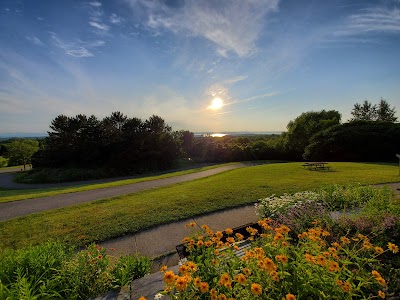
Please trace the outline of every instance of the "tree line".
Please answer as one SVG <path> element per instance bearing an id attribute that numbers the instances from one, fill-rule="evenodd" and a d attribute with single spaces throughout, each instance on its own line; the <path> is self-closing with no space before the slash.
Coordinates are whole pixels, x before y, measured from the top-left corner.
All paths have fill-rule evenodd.
<path id="1" fill-rule="evenodd" d="M 1 151 L 15 164 L 24 164 L 32 163 L 35 168 L 104 168 L 115 174 L 127 174 L 169 169 L 175 166 L 178 159 L 183 158 L 201 162 L 223 162 L 253 160 L 286 160 L 367 161 L 394 161 L 396 154 L 400 153 L 400 124 L 396 123 L 395 110 L 382 98 L 379 103 L 374 105 L 366 100 L 363 104 L 356 103 L 351 113 L 353 117 L 346 123 L 341 123 L 341 114 L 334 110 L 305 112 L 287 124 L 287 131 L 279 135 L 235 137 L 227 136 L 220 138 L 206 137 L 196 137 L 188 130 L 174 131 L 161 117 L 153 115 L 149 119 L 129 118 L 121 112 L 115 112 L 101 120 L 93 115 L 88 117 L 81 114 L 74 117 L 60 115 L 51 121 L 48 137 L 44 141 L 16 140 L 2 146 Z"/>

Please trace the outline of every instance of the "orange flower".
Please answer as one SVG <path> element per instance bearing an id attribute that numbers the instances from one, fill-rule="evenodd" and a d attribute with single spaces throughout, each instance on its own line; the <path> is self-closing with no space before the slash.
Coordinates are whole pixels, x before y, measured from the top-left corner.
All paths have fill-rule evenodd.
<path id="1" fill-rule="evenodd" d="M 145 300 L 147 299 L 143 296 L 142 296 L 137 300 Z"/>
<path id="2" fill-rule="evenodd" d="M 398 253 L 399 249 L 397 245 L 394 244 L 389 242 L 388 245 L 388 249 L 394 253 Z"/>
<path id="3" fill-rule="evenodd" d="M 381 277 L 381 275 L 379 274 L 380 273 L 375 270 L 374 270 L 371 272 L 374 277 L 377 278 Z"/>
<path id="4" fill-rule="evenodd" d="M 166 271 L 168 267 L 164 265 L 164 267 L 163 265 L 160 269 L 161 272 L 165 272 Z"/>
<path id="5" fill-rule="evenodd" d="M 383 248 L 382 248 L 378 246 L 377 247 L 376 245 L 375 250 L 378 254 L 382 254 L 384 252 Z"/>
<path id="6" fill-rule="evenodd" d="M 164 273 L 164 279 L 163 279 L 166 284 L 170 284 L 174 281 L 175 277 L 175 275 L 173 271 L 168 271 Z"/>
<path id="7" fill-rule="evenodd" d="M 200 239 L 197 243 L 198 248 L 199 247 L 203 246 L 204 242 L 201 240 Z"/>
<path id="8" fill-rule="evenodd" d="M 346 237 L 344 236 L 340 238 L 341 241 L 343 245 L 350 244 L 350 240 Z"/>
<path id="9" fill-rule="evenodd" d="M 216 295 L 217 293 L 217 292 L 214 288 L 210 290 L 210 294 L 212 295 Z"/>
<path id="10" fill-rule="evenodd" d="M 183 291 L 186 287 L 188 282 L 187 278 L 183 277 L 178 277 L 176 280 L 175 286 L 178 291 Z"/>
<path id="11" fill-rule="evenodd" d="M 218 296 L 218 300 L 226 300 L 227 298 L 225 294 L 221 294 Z"/>
<path id="12" fill-rule="evenodd" d="M 225 232 L 229 235 L 233 234 L 233 230 L 230 228 L 226 228 Z"/>
<path id="13" fill-rule="evenodd" d="M 350 283 L 346 281 L 347 282 L 343 282 L 343 285 L 341 287 L 344 292 L 349 292 L 351 289 L 351 285 Z"/>
<path id="14" fill-rule="evenodd" d="M 217 231 L 215 234 L 215 236 L 219 239 L 221 239 L 223 237 L 223 233 L 221 231 Z"/>
<path id="15" fill-rule="evenodd" d="M 290 230 L 290 228 L 286 227 L 288 226 L 282 225 L 278 228 L 280 229 L 280 233 L 287 234 Z"/>
<path id="16" fill-rule="evenodd" d="M 237 237 L 238 241 L 240 241 L 244 239 L 244 236 L 242 234 L 238 233 L 236 233 L 235 236 Z"/>
<path id="17" fill-rule="evenodd" d="M 296 297 L 292 294 L 287 294 L 286 296 L 286 300 L 296 300 Z"/>
<path id="18" fill-rule="evenodd" d="M 187 227 L 195 227 L 196 225 L 196 223 L 195 222 L 191 222 L 185 225 Z"/>
<path id="19" fill-rule="evenodd" d="M 209 240 L 205 242 L 205 246 L 208 247 L 212 246 L 213 242 Z"/>
<path id="20" fill-rule="evenodd" d="M 222 275 L 220 279 L 221 284 L 222 282 L 222 285 L 226 283 L 231 281 L 230 275 L 226 273 L 222 274 Z"/>
<path id="21" fill-rule="evenodd" d="M 386 282 L 384 278 L 380 277 L 376 278 L 377 282 L 382 286 L 386 286 Z"/>
<path id="22" fill-rule="evenodd" d="M 201 283 L 201 281 L 200 277 L 196 277 L 193 282 L 194 282 L 194 285 L 198 287 L 200 287 Z"/>
<path id="23" fill-rule="evenodd" d="M 262 293 L 262 288 L 259 284 L 255 283 L 254 282 L 251 286 L 251 290 L 253 294 L 258 296 L 259 295 Z"/>
<path id="24" fill-rule="evenodd" d="M 188 267 L 185 265 L 181 265 L 179 268 L 179 272 L 182 274 L 186 274 L 188 271 Z"/>
<path id="25" fill-rule="evenodd" d="M 202 293 L 206 293 L 207 292 L 209 288 L 209 284 L 206 282 L 201 282 L 199 288 L 200 288 L 200 292 Z"/>
<path id="26" fill-rule="evenodd" d="M 340 270 L 339 265 L 337 262 L 333 262 L 331 261 L 329 265 L 329 271 L 334 272 L 338 272 Z"/>
<path id="27" fill-rule="evenodd" d="M 280 233 L 276 233 L 275 237 L 274 235 L 274 240 L 278 241 L 279 240 L 283 239 L 283 235 Z"/>
<path id="28" fill-rule="evenodd" d="M 232 289 L 232 283 L 231 282 L 227 282 L 224 284 L 225 288 L 230 289 Z"/>
<path id="29" fill-rule="evenodd" d="M 284 255 L 277 255 L 275 256 L 276 260 L 280 261 L 284 263 L 287 263 L 288 262 L 288 258 Z"/>
<path id="30" fill-rule="evenodd" d="M 379 290 L 378 292 L 378 296 L 383 299 L 385 298 L 385 293 Z"/>
<path id="31" fill-rule="evenodd" d="M 241 274 L 236 275 L 234 278 L 235 281 L 243 285 L 247 284 L 246 283 L 246 278 L 243 274 L 239 273 Z"/>
<path id="32" fill-rule="evenodd" d="M 251 271 L 250 269 L 246 268 L 244 268 L 243 271 L 246 276 L 250 276 L 252 272 Z"/>

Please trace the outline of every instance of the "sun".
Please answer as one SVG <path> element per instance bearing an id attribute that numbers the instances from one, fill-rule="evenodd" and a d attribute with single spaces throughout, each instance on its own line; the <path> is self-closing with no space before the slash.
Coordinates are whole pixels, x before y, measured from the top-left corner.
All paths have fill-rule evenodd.
<path id="1" fill-rule="evenodd" d="M 222 99 L 217 97 L 213 99 L 210 106 L 209 105 L 209 109 L 216 110 L 221 109 L 224 105 L 224 103 Z"/>

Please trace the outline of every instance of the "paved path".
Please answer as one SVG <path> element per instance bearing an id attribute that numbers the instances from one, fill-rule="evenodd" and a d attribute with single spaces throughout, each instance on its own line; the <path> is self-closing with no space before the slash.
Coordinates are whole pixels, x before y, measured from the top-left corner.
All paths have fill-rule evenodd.
<path id="1" fill-rule="evenodd" d="M 0 203 L 0 221 L 5 221 L 14 218 L 27 215 L 33 213 L 70 206 L 87 202 L 113 197 L 166 186 L 174 184 L 211 176 L 226 171 L 248 166 L 248 164 L 238 163 L 239 164 L 230 165 L 216 168 L 200 172 L 167 178 L 148 181 L 116 187 L 112 187 L 80 192 L 64 194 L 48 197 L 39 198 L 10 202 L 4 203 Z"/>

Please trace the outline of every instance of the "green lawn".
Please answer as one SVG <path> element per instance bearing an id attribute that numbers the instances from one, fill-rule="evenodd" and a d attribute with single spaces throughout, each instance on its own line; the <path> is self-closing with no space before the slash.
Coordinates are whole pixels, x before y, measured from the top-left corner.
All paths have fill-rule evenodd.
<path id="1" fill-rule="evenodd" d="M 345 184 L 359 182 L 365 184 L 385 183 L 400 181 L 397 164 L 331 163 L 331 171 L 310 171 L 301 167 L 301 163 L 286 163 L 263 165 L 233 170 L 206 178 L 148 191 L 93 202 L 71 207 L 31 215 L 0 223 L 0 249 L 11 248 L 20 248 L 30 244 L 37 244 L 50 240 L 59 240 L 79 246 L 95 241 L 103 241 L 164 223 L 187 218 L 195 215 L 241 205 L 252 203 L 258 199 L 273 194 L 279 195 L 286 193 L 315 189 L 322 185 L 331 184 Z"/>
<path id="2" fill-rule="evenodd" d="M 223 164 L 185 170 L 168 173 L 160 175 L 149 175 L 137 178 L 123 180 L 119 180 L 105 183 L 89 184 L 81 184 L 77 183 L 77 185 L 68 187 L 60 187 L 41 189 L 14 189 L 12 190 L 8 189 L 0 188 L 0 203 L 36 198 L 43 197 L 47 197 L 61 194 L 78 192 L 91 190 L 125 185 L 146 181 L 177 176 L 203 171 L 227 165 L 234 164 L 232 163 L 226 163 L 228 164 Z"/>

